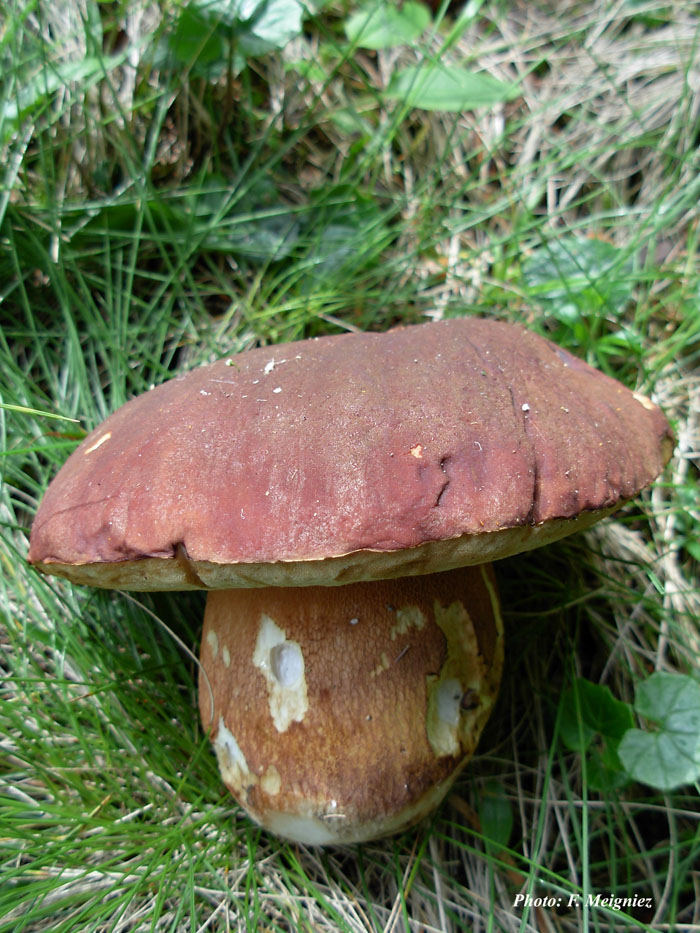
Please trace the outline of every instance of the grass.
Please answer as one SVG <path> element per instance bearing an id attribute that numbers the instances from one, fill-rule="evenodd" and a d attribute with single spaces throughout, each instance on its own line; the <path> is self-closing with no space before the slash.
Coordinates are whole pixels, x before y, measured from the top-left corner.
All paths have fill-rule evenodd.
<path id="1" fill-rule="evenodd" d="M 697 787 L 662 793 L 636 783 L 608 793 L 592 789 L 586 759 L 565 749 L 558 737 L 560 701 L 566 687 L 579 675 L 606 684 L 623 700 L 653 669 L 697 674 L 700 638 L 698 450 L 700 446 L 699 106 L 700 20 L 692 4 L 589 0 L 549 7 L 523 3 L 472 3 L 459 23 L 450 7 L 411 45 L 373 53 L 345 40 L 346 6 L 333 3 L 304 19 L 304 31 L 281 49 L 251 57 L 243 68 L 209 55 L 214 30 L 185 45 L 178 4 L 10 1 L 0 22 L 0 409 L 2 445 L 0 624 L 2 680 L 0 714 L 0 931 L 151 930 L 697 930 L 697 863 L 700 852 Z M 497 566 L 509 646 L 503 691 L 474 761 L 433 819 L 402 836 L 356 848 L 313 850 L 271 839 L 247 822 L 221 787 L 214 758 L 196 715 L 196 652 L 203 608 L 202 594 L 125 595 L 84 590 L 36 575 L 25 564 L 29 528 L 41 494 L 80 436 L 128 398 L 186 368 L 260 344 L 472 312 L 523 322 L 660 402 L 673 422 L 679 446 L 655 488 L 589 533 Z M 459 113 L 422 111 L 381 96 L 393 72 L 430 55 L 518 83 L 519 95 L 506 103 Z M 611 894 L 650 898 L 649 908 L 614 910 L 594 902 Z M 514 906 L 517 893 L 562 898 L 558 906 Z"/>

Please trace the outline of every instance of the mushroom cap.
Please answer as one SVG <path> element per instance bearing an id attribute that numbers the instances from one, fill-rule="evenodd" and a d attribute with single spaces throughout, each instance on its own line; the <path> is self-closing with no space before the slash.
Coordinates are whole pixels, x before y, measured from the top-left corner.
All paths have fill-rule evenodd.
<path id="1" fill-rule="evenodd" d="M 430 572 L 496 559 L 548 542 L 589 525 L 637 494 L 657 476 L 673 449 L 668 421 L 654 404 L 520 325 L 469 317 L 396 329 L 388 332 L 330 336 L 253 350 L 177 377 L 122 406 L 79 445 L 48 488 L 34 522 L 28 559 L 41 570 L 91 585 L 141 590 L 335 584 Z"/>

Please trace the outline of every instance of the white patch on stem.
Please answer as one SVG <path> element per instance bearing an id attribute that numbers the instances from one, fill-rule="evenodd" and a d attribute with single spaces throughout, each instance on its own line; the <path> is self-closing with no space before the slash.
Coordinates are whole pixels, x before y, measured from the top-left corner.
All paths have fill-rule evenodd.
<path id="1" fill-rule="evenodd" d="M 218 652 L 218 638 L 216 633 L 213 629 L 209 629 L 206 636 L 206 640 L 209 647 L 211 651 L 213 659 L 216 659 Z"/>
<path id="2" fill-rule="evenodd" d="M 253 657 L 253 664 L 261 671 L 267 683 L 269 710 L 275 726 L 280 733 L 286 731 L 292 722 L 301 722 L 308 708 L 308 702 L 304 658 L 300 647 L 297 642 L 287 640 L 285 632 L 268 616 L 263 612 Z"/>

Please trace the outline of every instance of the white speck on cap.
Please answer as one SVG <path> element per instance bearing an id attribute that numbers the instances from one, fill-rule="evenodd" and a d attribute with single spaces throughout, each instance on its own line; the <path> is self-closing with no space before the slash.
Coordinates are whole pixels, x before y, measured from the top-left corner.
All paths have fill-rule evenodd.
<path id="1" fill-rule="evenodd" d="M 111 438 L 111 430 L 105 433 L 96 441 L 89 447 L 85 450 L 85 454 L 91 453 L 97 449 L 103 444 Z"/>

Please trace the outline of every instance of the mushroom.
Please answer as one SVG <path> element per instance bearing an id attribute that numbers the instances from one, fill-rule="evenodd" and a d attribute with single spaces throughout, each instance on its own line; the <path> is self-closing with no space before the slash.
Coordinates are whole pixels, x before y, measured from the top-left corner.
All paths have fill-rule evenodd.
<path id="1" fill-rule="evenodd" d="M 33 525 L 28 559 L 40 570 L 78 583 L 129 590 L 209 589 L 201 648 L 200 711 L 214 745 L 224 781 L 253 819 L 282 836 L 313 844 L 361 841 L 411 826 L 439 802 L 473 752 L 496 696 L 503 657 L 503 634 L 491 561 L 548 543 L 594 524 L 651 483 L 671 455 L 673 440 L 667 421 L 655 405 L 524 327 L 469 317 L 373 333 L 325 337 L 250 351 L 179 376 L 124 405 L 81 443 L 49 486 Z"/>

